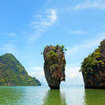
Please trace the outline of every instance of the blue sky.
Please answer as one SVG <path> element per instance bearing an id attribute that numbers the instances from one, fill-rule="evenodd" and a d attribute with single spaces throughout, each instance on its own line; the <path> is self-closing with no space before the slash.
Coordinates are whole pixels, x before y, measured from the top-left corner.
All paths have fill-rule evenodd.
<path id="1" fill-rule="evenodd" d="M 43 57 L 40 52 L 43 52 L 45 46 L 50 44 L 54 45 L 59 44 L 59 45 L 63 45 L 68 49 L 66 53 L 65 53 L 67 65 L 66 66 L 66 82 L 62 84 L 83 84 L 81 73 L 78 72 L 80 68 L 81 63 L 86 56 L 91 53 L 94 49 L 98 47 L 101 40 L 105 39 L 105 0 L 65 0 L 59 0 L 61 1 L 55 0 L 5 0 L 1 0 L 0 3 L 0 55 L 7 53 L 13 53 L 16 57 L 23 65 L 31 76 L 34 76 L 41 81 L 41 82 L 46 83 L 44 76 L 43 69 Z"/>

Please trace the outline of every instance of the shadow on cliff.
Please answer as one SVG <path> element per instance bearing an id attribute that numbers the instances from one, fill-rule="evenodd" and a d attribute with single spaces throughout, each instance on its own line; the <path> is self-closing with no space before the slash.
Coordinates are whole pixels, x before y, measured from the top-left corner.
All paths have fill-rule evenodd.
<path id="1" fill-rule="evenodd" d="M 85 104 L 83 105 L 105 105 L 105 90 L 101 90 L 95 89 L 96 90 L 92 89 L 86 89 L 85 92 L 85 98 L 84 96 L 85 100 Z"/>
<path id="2" fill-rule="evenodd" d="M 60 90 L 49 90 L 44 98 L 43 103 L 43 105 L 66 105 L 66 102 L 64 94 L 61 93 Z"/>

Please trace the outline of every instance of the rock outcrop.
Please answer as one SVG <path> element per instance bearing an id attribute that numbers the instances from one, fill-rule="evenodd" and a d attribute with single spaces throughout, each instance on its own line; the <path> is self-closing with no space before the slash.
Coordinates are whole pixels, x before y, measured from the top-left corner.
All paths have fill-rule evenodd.
<path id="1" fill-rule="evenodd" d="M 105 40 L 103 40 L 100 44 L 100 46 L 90 55 L 86 58 L 84 60 L 82 63 L 81 68 L 82 73 L 84 81 L 85 88 L 94 88 L 101 89 L 105 89 Z"/>
<path id="2" fill-rule="evenodd" d="M 37 86 L 41 85 L 40 83 L 36 78 L 29 76 L 25 69 L 17 59 L 11 54 L 5 54 L 1 56 L 0 57 L 0 86 Z"/>
<path id="3" fill-rule="evenodd" d="M 65 79 L 65 65 L 66 63 L 64 54 L 64 50 L 67 50 L 63 48 L 65 47 L 64 46 L 60 46 L 58 45 L 54 46 L 50 45 L 51 46 L 46 46 L 43 53 L 45 62 L 44 63 L 44 69 L 45 77 L 50 88 L 53 89 L 59 89 L 60 87 L 61 80 L 62 81 L 66 80 Z"/>

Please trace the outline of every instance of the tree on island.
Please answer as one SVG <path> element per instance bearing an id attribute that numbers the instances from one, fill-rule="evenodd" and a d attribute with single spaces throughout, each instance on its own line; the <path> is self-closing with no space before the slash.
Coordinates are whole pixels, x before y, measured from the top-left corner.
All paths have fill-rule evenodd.
<path id="1" fill-rule="evenodd" d="M 81 69 L 84 81 L 85 87 L 86 88 L 100 88 L 105 89 L 105 40 L 103 40 L 100 44 L 100 45 L 97 49 L 96 48 L 94 52 L 84 59 L 83 63 L 82 61 Z"/>

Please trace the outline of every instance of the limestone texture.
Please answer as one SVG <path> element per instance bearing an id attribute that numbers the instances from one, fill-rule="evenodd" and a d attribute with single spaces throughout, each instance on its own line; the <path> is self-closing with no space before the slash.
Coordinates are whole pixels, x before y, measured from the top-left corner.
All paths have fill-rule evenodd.
<path id="1" fill-rule="evenodd" d="M 105 40 L 103 40 L 100 44 L 100 45 L 97 49 L 96 48 L 94 52 L 84 59 L 83 63 L 82 61 L 81 69 L 83 77 L 85 88 L 92 88 L 96 89 L 94 88 L 99 89 L 105 89 Z"/>
<path id="2" fill-rule="evenodd" d="M 65 59 L 64 52 L 66 49 L 64 49 L 64 46 L 60 46 L 58 45 L 54 46 L 50 45 L 51 46 L 46 46 L 43 53 L 44 57 L 44 69 L 45 77 L 50 88 L 53 89 L 60 89 L 60 85 L 61 81 L 65 81 L 65 67 L 66 63 Z"/>
<path id="3" fill-rule="evenodd" d="M 6 54 L 5 54 L 1 56 L 0 57 L 0 86 L 39 86 L 41 85 L 39 81 L 40 80 L 38 80 L 34 77 L 29 76 L 27 72 L 20 62 L 17 60 L 13 54 L 8 53 Z"/>

